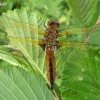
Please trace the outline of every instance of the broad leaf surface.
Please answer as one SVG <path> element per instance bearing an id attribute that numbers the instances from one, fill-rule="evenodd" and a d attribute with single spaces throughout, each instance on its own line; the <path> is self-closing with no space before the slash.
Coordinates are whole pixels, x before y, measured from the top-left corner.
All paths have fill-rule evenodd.
<path id="1" fill-rule="evenodd" d="M 89 25 L 89 24 L 92 20 L 94 16 L 93 16 L 97 9 L 97 6 L 98 0 L 68 0 L 68 3 L 70 7 L 72 10 L 72 14 L 75 19 L 83 26 Z M 94 24 L 96 23 L 95 21 Z M 97 17 L 96 18 L 97 20 Z"/>
<path id="2" fill-rule="evenodd" d="M 3 66 L 1 66 L 5 68 L 1 68 L 0 71 L 0 100 L 55 100 L 54 95 L 53 95 L 51 90 L 48 89 L 43 80 L 42 78 L 41 80 L 41 76 L 34 73 L 33 75 L 33 73 L 29 73 L 24 70 L 20 68 L 14 68 L 16 67 L 10 68 L 12 67 L 7 68 Z"/>
<path id="3" fill-rule="evenodd" d="M 9 36 L 15 37 L 19 37 L 23 39 L 34 39 L 37 40 L 40 38 L 41 40 L 41 36 L 38 34 L 38 26 L 39 28 L 39 29 L 43 29 L 44 25 L 43 27 L 45 21 L 37 15 L 34 13 L 33 12 L 29 13 L 25 10 L 15 10 L 13 11 L 8 11 L 6 14 L 5 12 L 1 18 L 0 16 L 0 22 L 5 29 L 7 33 L 8 36 L 11 37 Z M 45 70 L 45 54 L 40 46 L 36 44 L 31 42 L 27 42 L 27 40 L 26 41 L 24 40 L 21 42 L 22 41 L 17 41 L 17 42 L 13 40 L 10 37 L 9 40 L 10 38 L 10 43 L 9 45 L 20 50 L 28 62 L 32 70 L 36 70 L 37 71 L 45 78 L 46 78 L 45 73 L 46 73 Z M 34 32 L 34 28 L 36 28 L 35 30 Z M 32 29 L 33 26 L 33 31 Z"/>
<path id="4" fill-rule="evenodd" d="M 76 49 L 71 53 L 67 59 L 67 61 L 64 67 L 64 70 L 63 70 L 61 78 L 62 78 L 61 87 L 62 96 L 62 100 L 99 100 L 100 98 L 100 52 L 99 54 L 100 50 L 100 49 L 88 48 L 88 50 L 87 50 L 84 48 L 78 48 Z"/>

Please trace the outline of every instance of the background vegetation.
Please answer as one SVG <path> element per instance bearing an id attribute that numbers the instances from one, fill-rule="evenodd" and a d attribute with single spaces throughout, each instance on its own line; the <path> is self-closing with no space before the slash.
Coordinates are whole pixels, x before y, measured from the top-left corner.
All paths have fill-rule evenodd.
<path id="1" fill-rule="evenodd" d="M 0 100 L 57 100 L 100 100 L 100 62 L 100 35 L 99 37 L 100 31 L 100 24 L 99 20 L 100 8 L 100 0 L 52 0 L 54 1 L 46 0 L 8 0 L 4 1 L 0 1 L 0 14 L 2 15 L 0 18 L 0 44 L 3 46 L 0 46 L 0 60 L 1 58 L 0 65 Z M 26 27 L 27 25 L 36 26 L 44 30 L 44 22 L 50 19 L 56 19 L 60 24 L 59 30 L 76 28 L 75 29 L 74 33 L 79 33 L 75 35 L 69 35 L 65 41 L 66 37 L 59 38 L 60 41 L 68 42 L 66 41 L 83 42 L 87 42 L 90 44 L 87 46 L 81 45 L 79 46 L 75 44 L 67 47 L 66 46 L 62 47 L 60 53 L 59 50 L 56 53 L 56 65 L 57 71 L 56 69 L 57 77 L 55 83 L 55 89 L 53 93 L 49 87 L 48 82 L 46 77 L 45 54 L 44 52 L 38 57 L 42 50 L 40 47 L 35 44 L 24 41 L 24 43 L 19 41 L 14 41 L 10 36 L 17 37 L 31 39 L 40 39 L 39 35 L 35 35 L 35 30 L 31 31 L 30 29 Z M 77 31 L 76 27 L 77 28 L 81 28 L 85 27 L 84 31 Z M 17 23 L 19 22 L 27 23 L 23 27 Z M 58 94 L 60 98 L 59 98 L 53 94 Z M 93 25 L 97 25 L 94 28 Z M 5 47 L 4 44 L 8 44 Z M 13 10 L 16 8 L 18 10 Z M 10 37 L 7 38 L 6 35 Z"/>

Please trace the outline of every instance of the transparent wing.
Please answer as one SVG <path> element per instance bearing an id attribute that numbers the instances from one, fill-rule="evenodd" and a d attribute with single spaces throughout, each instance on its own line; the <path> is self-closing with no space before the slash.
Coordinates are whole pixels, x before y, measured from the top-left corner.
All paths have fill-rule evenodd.
<path id="1" fill-rule="evenodd" d="M 62 30 L 64 31 L 59 32 L 59 35 L 62 36 L 72 34 L 83 34 L 84 32 L 89 33 L 87 32 L 91 32 L 92 29 L 96 29 L 94 30 L 100 29 L 100 23 L 97 24 L 93 26 L 88 27 L 84 28 L 86 27 L 81 28 L 77 28 Z"/>
<path id="2" fill-rule="evenodd" d="M 87 46 L 100 46 L 100 43 L 92 42 L 85 43 L 84 41 L 84 43 L 78 42 L 61 42 L 57 43 L 57 45 L 63 47 L 61 46 L 65 46 L 69 47 L 67 46 L 77 47 L 81 47 L 84 46 L 82 47 Z"/>
<path id="3" fill-rule="evenodd" d="M 30 43 L 39 45 L 44 44 L 44 41 L 40 40 L 29 39 L 21 38 L 20 38 L 8 36 L 6 37 L 11 41 L 15 42 L 16 43 Z"/>
<path id="4" fill-rule="evenodd" d="M 16 26 L 26 28 L 24 29 L 29 30 L 37 34 L 39 34 L 44 35 L 45 33 L 46 32 L 37 25 L 33 24 L 33 25 L 30 23 L 26 23 L 19 21 L 13 19 L 7 16 L 4 16 L 3 14 L 3 18 L 8 20 L 12 23 L 9 24 L 15 24 Z"/>
<path id="5" fill-rule="evenodd" d="M 25 20 L 24 17 L 22 18 L 19 17 L 14 19 L 4 15 L 1 17 L 0 16 L 0 20 L 2 24 L 2 27 L 3 25 L 6 30 L 8 34 L 8 31 L 10 33 L 7 35 L 15 37 L 18 37 L 25 38 L 23 37 L 31 39 L 36 39 L 43 38 L 43 36 L 45 33 L 45 32 L 42 28 L 41 30 L 41 26 L 43 28 L 41 25 L 34 21 L 32 23 L 32 18 L 28 18 L 27 16 Z M 42 24 L 43 26 L 44 21 L 43 19 Z M 15 33 L 12 33 L 13 32 Z"/>
<path id="6" fill-rule="evenodd" d="M 76 42 L 81 42 L 79 43 L 84 42 L 89 42 L 90 43 L 91 42 L 97 44 L 95 43 L 99 44 L 100 42 L 100 22 L 97 22 L 99 23 L 95 25 L 87 28 L 76 28 L 70 29 L 63 31 L 59 32 L 59 37 L 60 35 L 59 40 L 61 42 L 70 42 L 70 41 L 75 43 Z"/>

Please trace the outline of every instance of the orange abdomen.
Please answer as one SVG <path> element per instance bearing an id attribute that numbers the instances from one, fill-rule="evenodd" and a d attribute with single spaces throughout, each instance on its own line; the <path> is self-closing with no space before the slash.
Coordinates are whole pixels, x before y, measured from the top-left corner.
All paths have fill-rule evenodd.
<path id="1" fill-rule="evenodd" d="M 48 80 L 51 86 L 51 89 L 53 89 L 53 87 L 56 75 L 56 67 L 54 66 L 56 66 L 55 62 L 54 49 L 50 48 L 47 47 L 46 50 L 46 67 L 48 78 Z"/>

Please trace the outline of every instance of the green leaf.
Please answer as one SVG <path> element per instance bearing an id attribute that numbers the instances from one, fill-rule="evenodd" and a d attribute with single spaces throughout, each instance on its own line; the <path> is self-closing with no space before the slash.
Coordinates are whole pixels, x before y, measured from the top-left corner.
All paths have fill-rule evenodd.
<path id="1" fill-rule="evenodd" d="M 68 0 L 68 3 L 72 11 L 72 14 L 75 19 L 83 26 L 85 26 L 89 25 L 89 24 L 92 20 L 94 16 L 93 16 L 97 9 L 97 6 L 98 0 Z"/>
<path id="2" fill-rule="evenodd" d="M 29 73 L 24 70 L 20 68 L 17 68 L 19 69 L 12 67 L 14 68 L 9 68 L 3 67 L 5 68 L 0 69 L 0 100 L 55 100 L 55 98 L 50 89 L 49 91 L 48 89 L 44 82 L 43 83 L 43 78 L 42 80 L 40 75 L 39 77 L 39 75 L 34 73 L 34 74 Z"/>
<path id="3" fill-rule="evenodd" d="M 61 86 L 62 100 L 86 100 L 84 99 L 89 100 L 99 100 L 100 98 L 100 52 L 99 54 L 100 50 L 100 49 L 96 48 L 95 49 L 93 48 L 88 48 L 88 50 L 86 50 L 83 48 L 78 48 L 74 50 L 69 56 L 63 70 L 61 78 L 62 78 Z"/>
<path id="4" fill-rule="evenodd" d="M 5 12 L 1 18 L 0 16 L 0 21 L 3 26 L 5 29 L 8 35 L 9 41 L 10 39 L 10 43 L 9 45 L 15 48 L 16 48 L 21 51 L 28 63 L 32 70 L 38 71 L 46 80 L 45 60 L 45 54 L 40 46 L 35 43 L 33 43 L 26 40 L 28 39 L 33 41 L 37 40 L 36 41 L 39 39 L 42 39 L 43 36 L 42 36 L 36 33 L 38 33 L 38 27 L 42 29 L 44 29 L 43 26 L 44 28 L 44 23 L 45 21 L 39 16 L 34 13 L 33 12 L 29 13 L 24 9 L 22 9 L 20 10 L 8 11 L 6 14 Z M 16 41 L 16 38 L 14 37 L 21 38 Z M 21 39 L 22 41 L 19 40 Z"/>
<path id="5" fill-rule="evenodd" d="M 15 60 L 12 56 L 1 50 L 0 51 L 0 59 L 1 59 L 8 62 L 9 63 L 15 66 L 21 66 L 16 59 Z"/>
<path id="6" fill-rule="evenodd" d="M 10 54 L 6 49 L 5 51 L 5 48 L 1 46 L 0 49 L 1 49 L 0 52 L 0 59 L 7 62 L 11 65 L 16 66 L 18 66 L 28 71 L 32 71 L 29 65 L 26 60 L 21 57 L 16 56 L 12 55 L 11 56 L 11 52 Z"/>

